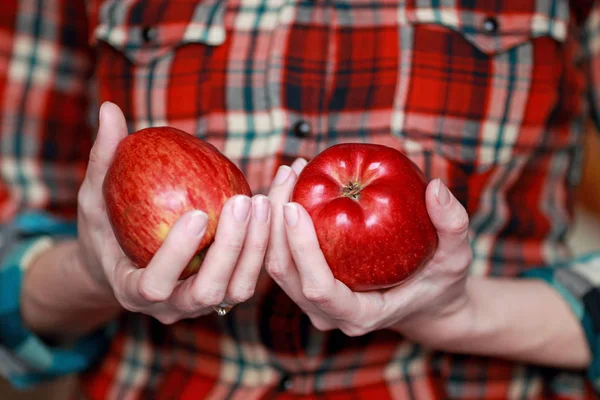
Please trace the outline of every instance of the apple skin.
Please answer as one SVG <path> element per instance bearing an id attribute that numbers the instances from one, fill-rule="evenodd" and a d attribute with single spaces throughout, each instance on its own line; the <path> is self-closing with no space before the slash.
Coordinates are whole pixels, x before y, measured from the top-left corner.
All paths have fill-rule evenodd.
<path id="1" fill-rule="evenodd" d="M 172 226 L 185 212 L 196 209 L 204 211 L 208 216 L 208 226 L 195 255 L 181 274 L 180 279 L 185 279 L 198 271 L 207 249 L 213 241 L 222 207 L 226 200 L 235 195 L 240 194 L 251 196 L 251 190 L 242 172 L 225 156 L 212 145 L 185 132 L 171 127 L 153 127 L 140 130 L 126 137 L 118 146 L 113 160 L 103 181 L 103 192 L 108 218 L 117 240 L 124 252 L 138 268 L 145 268 L 163 242 Z"/>
<path id="2" fill-rule="evenodd" d="M 411 277 L 431 259 L 438 245 L 437 232 L 428 215 L 425 202 L 426 178 L 420 169 L 408 158 L 398 150 L 385 146 L 373 144 L 346 143 L 332 146 L 319 154 L 308 163 L 300 175 L 291 196 L 291 200 L 300 204 L 306 209 L 313 221 L 320 246 L 334 276 L 354 291 L 369 291 L 389 288 L 397 285 Z"/>

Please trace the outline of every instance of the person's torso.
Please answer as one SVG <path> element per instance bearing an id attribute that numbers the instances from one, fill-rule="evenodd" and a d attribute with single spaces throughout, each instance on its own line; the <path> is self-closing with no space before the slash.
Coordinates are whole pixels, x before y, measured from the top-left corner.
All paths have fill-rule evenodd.
<path id="1" fill-rule="evenodd" d="M 172 125 L 211 142 L 242 169 L 255 193 L 265 193 L 278 166 L 300 157 L 309 158 L 339 142 L 371 142 L 396 147 L 410 156 L 430 179 L 440 177 L 469 211 L 474 258 L 470 274 L 513 277 L 526 269 L 569 256 L 564 240 L 571 220 L 572 188 L 578 179 L 586 82 L 576 60 L 578 49 L 574 21 L 567 1 L 552 1 L 289 0 L 117 1 L 90 3 L 89 41 L 95 54 L 98 102 L 111 100 L 123 109 L 131 132 L 149 126 Z M 152 398 L 251 398 L 265 395 L 271 389 L 283 394 L 332 392 L 374 398 L 516 398 L 584 397 L 583 377 L 481 357 L 449 355 L 426 350 L 390 332 L 382 331 L 356 338 L 314 329 L 306 317 L 264 273 L 254 298 L 236 307 L 226 318 L 206 317 L 165 327 L 145 317 L 127 316 L 106 360 L 84 380 L 89 397 Z"/>

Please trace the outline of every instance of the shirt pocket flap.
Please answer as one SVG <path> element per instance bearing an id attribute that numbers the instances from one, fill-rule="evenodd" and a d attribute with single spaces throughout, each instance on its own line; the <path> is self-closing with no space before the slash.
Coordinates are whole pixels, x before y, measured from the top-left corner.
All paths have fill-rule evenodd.
<path id="1" fill-rule="evenodd" d="M 502 53 L 538 37 L 550 37 L 562 44 L 566 39 L 569 10 L 567 2 L 560 0 L 547 2 L 545 9 L 535 10 L 511 8 L 492 13 L 476 10 L 469 10 L 466 6 L 467 0 L 457 1 L 456 7 L 430 6 L 421 6 L 420 0 L 415 0 L 417 4 L 407 8 L 406 19 L 408 23 L 416 25 L 422 24 L 434 29 L 448 29 L 456 32 L 483 53 L 490 55 Z M 525 1 L 524 3 L 531 4 L 531 2 Z"/>
<path id="2" fill-rule="evenodd" d="M 136 10 L 136 3 L 115 0 L 104 3 L 99 12 L 98 23 L 92 34 L 91 40 L 93 46 L 102 41 L 120 52 L 133 63 L 139 65 L 147 64 L 169 53 L 182 45 L 197 43 L 213 46 L 222 45 L 226 39 L 226 32 L 223 19 L 225 5 L 222 0 L 208 0 L 184 6 L 192 8 L 186 11 L 180 8 L 175 12 L 164 12 L 156 18 L 139 17 L 140 12 Z"/>

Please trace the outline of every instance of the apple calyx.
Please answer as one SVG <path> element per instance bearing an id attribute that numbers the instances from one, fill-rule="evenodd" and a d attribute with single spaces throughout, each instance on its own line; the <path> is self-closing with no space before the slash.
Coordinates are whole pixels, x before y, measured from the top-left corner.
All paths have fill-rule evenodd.
<path id="1" fill-rule="evenodd" d="M 359 195 L 363 188 L 361 184 L 357 182 L 349 182 L 347 185 L 343 186 L 342 191 L 342 195 L 350 198 L 356 200 L 358 199 Z"/>

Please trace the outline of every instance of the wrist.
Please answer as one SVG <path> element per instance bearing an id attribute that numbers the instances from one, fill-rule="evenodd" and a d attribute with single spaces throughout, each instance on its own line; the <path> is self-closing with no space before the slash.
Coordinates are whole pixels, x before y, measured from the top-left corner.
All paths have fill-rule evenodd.
<path id="1" fill-rule="evenodd" d="M 402 327 L 396 329 L 410 339 L 433 349 L 455 353 L 497 357 L 517 361 L 563 368 L 573 368 L 580 369 L 588 366 L 591 357 L 581 324 L 563 299 L 558 293 L 543 282 L 532 280 L 522 280 L 507 278 L 471 277 L 467 279 L 465 290 L 467 301 L 457 312 L 441 318 L 420 319 L 414 323 L 403 323 Z"/>
<path id="2" fill-rule="evenodd" d="M 115 299 L 112 288 L 100 266 L 90 265 L 95 263 L 90 262 L 85 256 L 85 252 L 78 240 L 68 256 L 69 261 L 66 264 L 67 274 L 74 276 L 77 281 L 81 283 L 92 297 L 97 297 L 101 299 Z"/>
<path id="3" fill-rule="evenodd" d="M 462 343 L 468 341 L 470 337 L 476 336 L 480 326 L 478 306 L 470 293 L 469 288 L 473 283 L 471 278 L 466 278 L 465 288 L 459 297 L 454 299 L 442 312 L 422 313 L 406 319 L 395 325 L 392 329 L 413 341 L 430 348 L 438 350 L 447 351 L 462 347 Z"/>
<path id="4" fill-rule="evenodd" d="M 101 284 L 90 274 L 89 270 L 82 261 L 79 245 L 76 240 L 59 243 L 42 253 L 33 260 L 23 279 L 21 294 L 21 312 L 24 325 L 36 333 L 48 336 L 57 337 L 69 336 L 82 334 L 95 328 L 118 313 L 121 308 L 109 286 Z"/>

